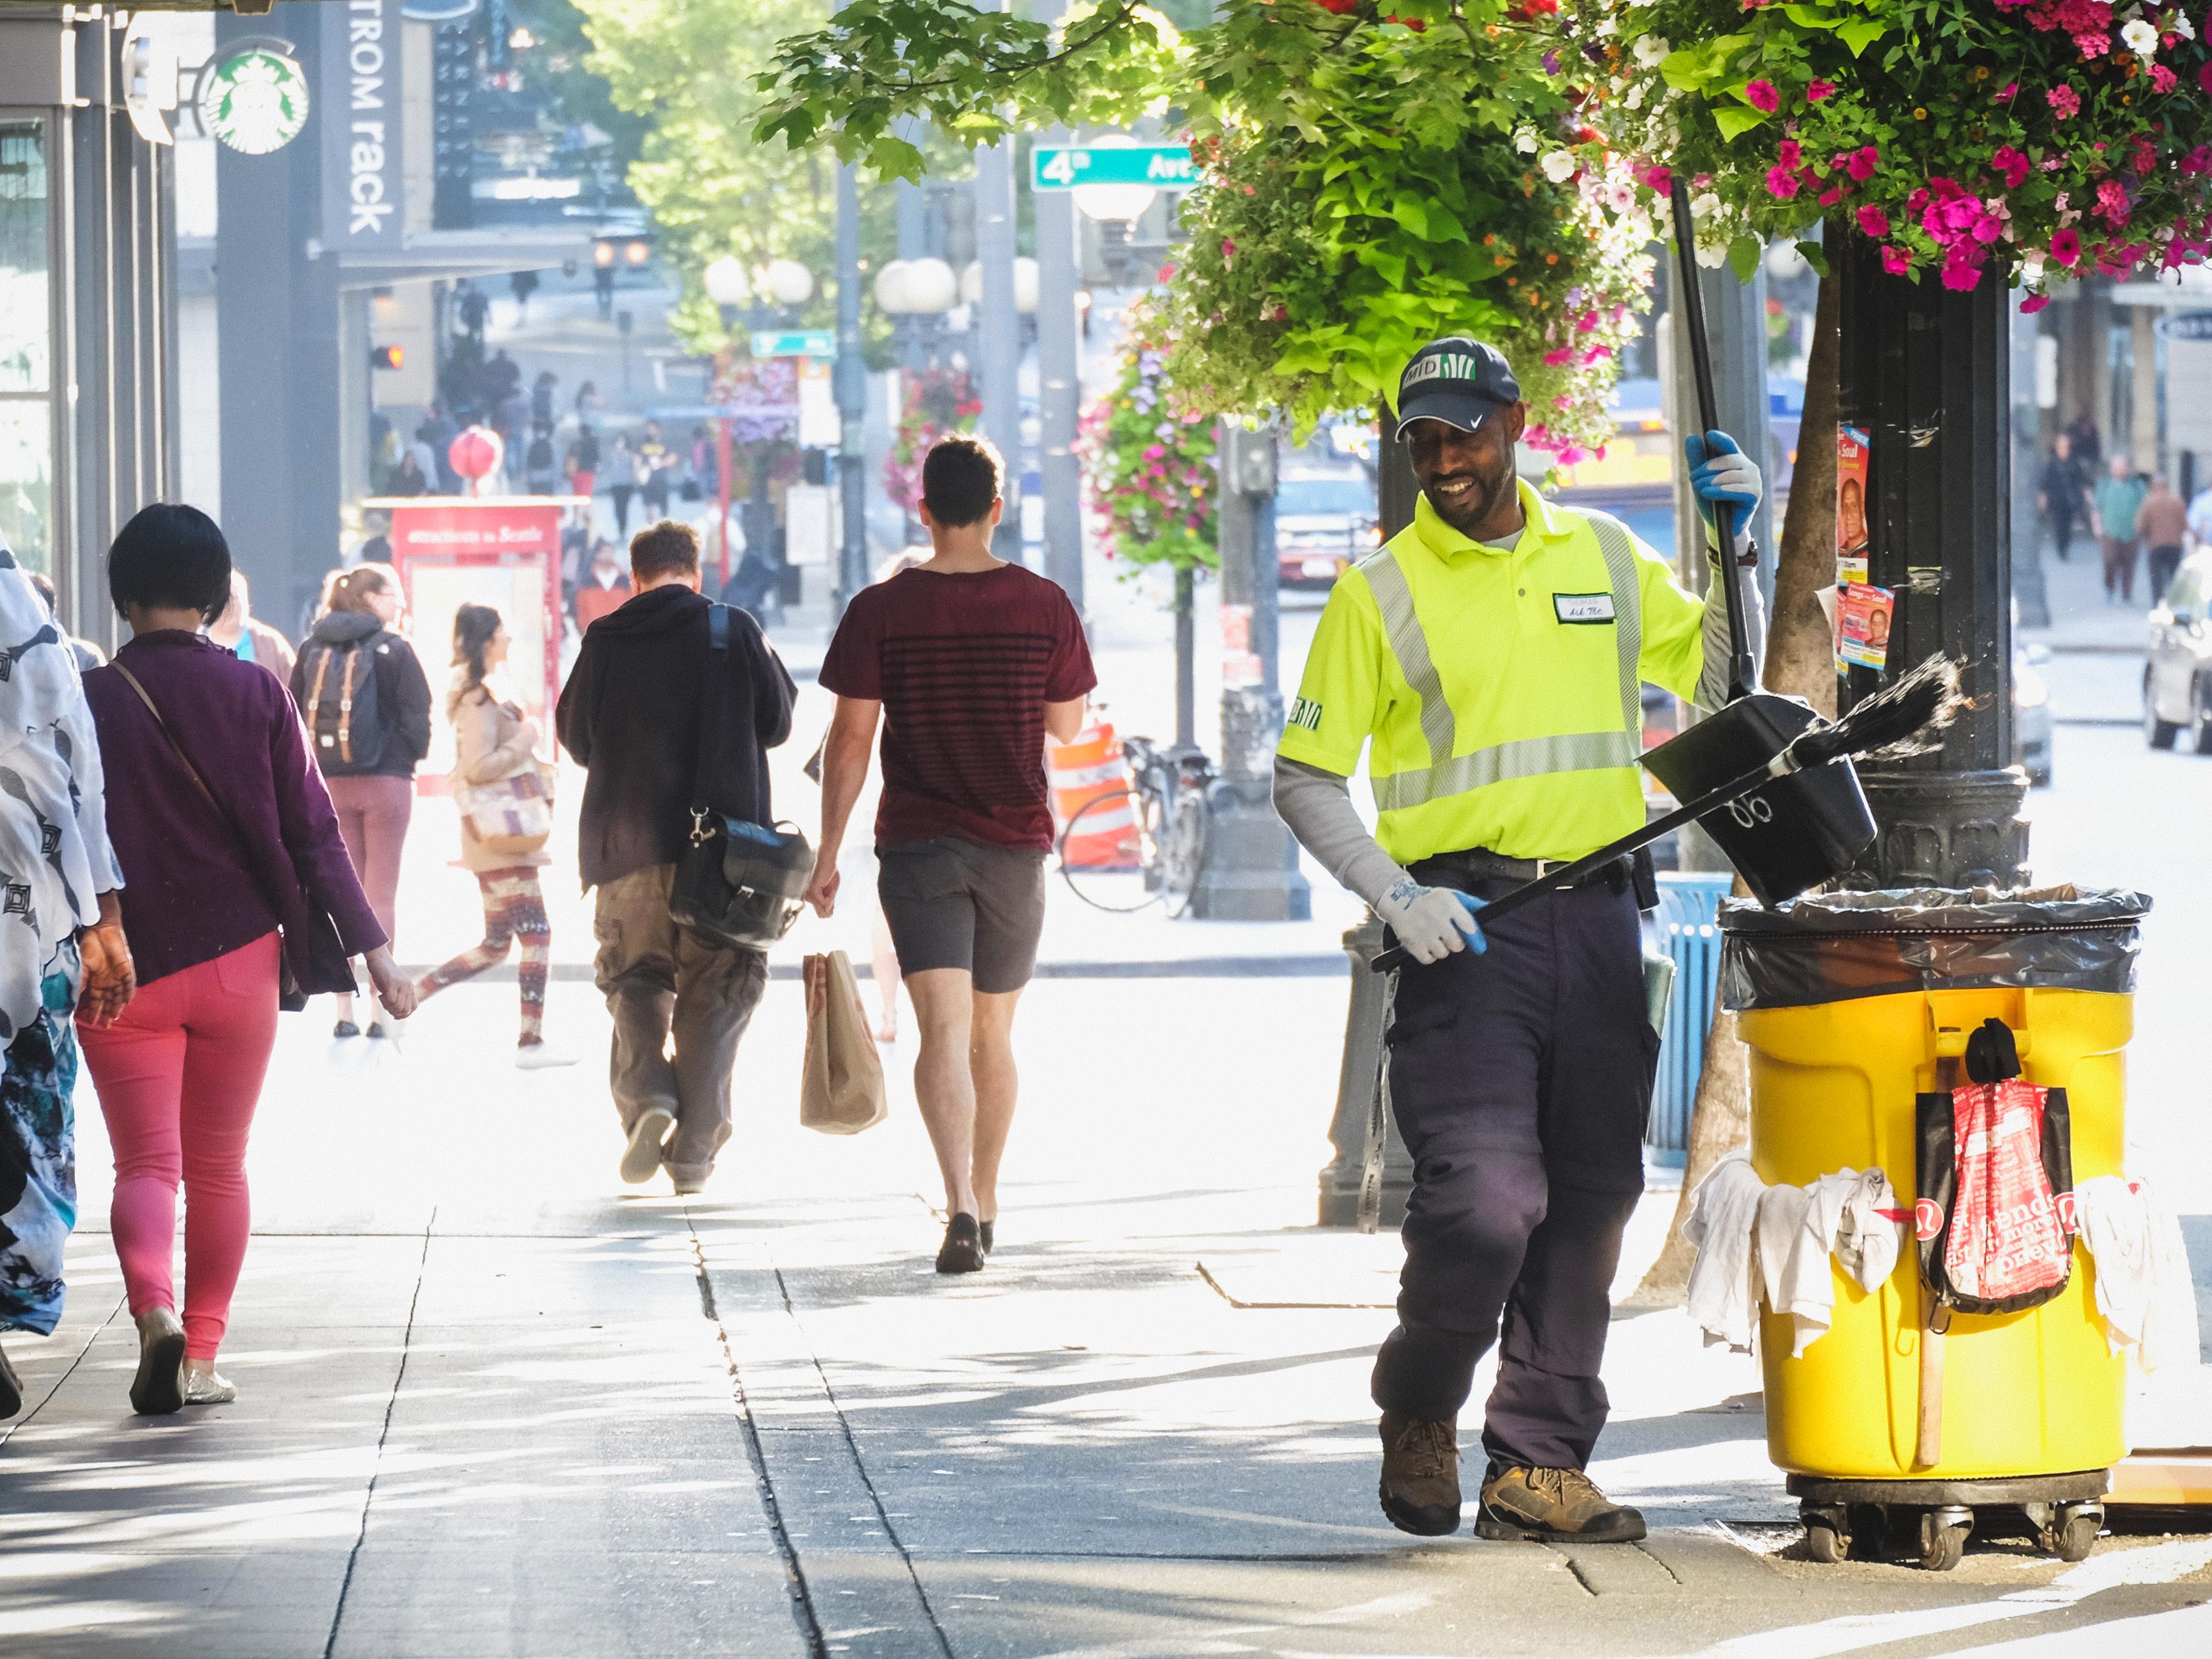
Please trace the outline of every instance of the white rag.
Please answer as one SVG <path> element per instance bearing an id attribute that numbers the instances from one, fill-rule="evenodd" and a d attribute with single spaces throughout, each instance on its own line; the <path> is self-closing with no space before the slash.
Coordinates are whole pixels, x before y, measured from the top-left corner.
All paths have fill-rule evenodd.
<path id="1" fill-rule="evenodd" d="M 1845 1167 L 1802 1188 L 1771 1187 L 1761 1201 L 1756 1230 L 1767 1303 L 1771 1310 L 1789 1315 L 1793 1322 L 1793 1357 L 1799 1356 L 1832 1324 L 1834 1284 L 1830 1267 L 1832 1258 L 1866 1291 L 1872 1292 L 1895 1270 L 1903 1239 L 1896 1197 L 1886 1174 L 1877 1167 L 1861 1171 Z"/>
<path id="2" fill-rule="evenodd" d="M 2138 1364 L 2144 1372 L 2197 1365 L 2200 1358 L 2197 1308 L 2192 1277 L 2178 1218 L 2153 1197 L 2148 1182 L 2109 1175 L 2079 1182 L 2073 1195 L 2080 1241 L 2095 1262 L 2095 1295 L 2112 1352 L 2135 1348 Z"/>
<path id="3" fill-rule="evenodd" d="M 1698 1250 L 1688 1283 L 1687 1311 L 1705 1332 L 1706 1344 L 1724 1343 L 1735 1351 L 1749 1352 L 1755 1315 L 1750 1251 L 1753 1224 L 1766 1188 L 1753 1170 L 1747 1149 L 1736 1149 L 1721 1158 L 1692 1194 L 1692 1212 L 1684 1223 L 1684 1236 Z"/>

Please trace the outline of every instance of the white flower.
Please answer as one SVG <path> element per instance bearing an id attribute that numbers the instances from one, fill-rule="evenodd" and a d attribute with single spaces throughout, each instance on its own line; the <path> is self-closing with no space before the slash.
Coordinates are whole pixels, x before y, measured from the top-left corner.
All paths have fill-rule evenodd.
<path id="1" fill-rule="evenodd" d="M 1708 269 L 1717 269 L 1726 264 L 1728 258 L 1728 250 L 1725 243 L 1709 244 L 1701 240 L 1697 244 L 1695 253 L 1696 261 L 1702 267 Z"/>
<path id="2" fill-rule="evenodd" d="M 1705 220 L 1715 214 L 1722 207 L 1721 200 L 1716 193 L 1706 191 L 1693 197 L 1691 204 L 1693 220 Z"/>
<path id="3" fill-rule="evenodd" d="M 1618 19 L 1609 15 L 1601 19 L 1595 27 L 1594 33 L 1599 38 L 1609 38 L 1616 33 L 1618 28 Z"/>
<path id="4" fill-rule="evenodd" d="M 1640 109 L 1644 100 L 1647 90 L 1647 83 L 1638 82 L 1629 90 L 1625 98 L 1625 106 L 1632 111 Z"/>
<path id="5" fill-rule="evenodd" d="M 1573 154 L 1565 150 L 1553 150 L 1543 155 L 1539 167 L 1547 179 L 1555 183 L 1563 183 L 1575 173 L 1579 164 Z"/>
<path id="6" fill-rule="evenodd" d="M 2160 40 L 2158 29 L 2147 21 L 2138 18 L 2124 25 L 2120 31 L 2121 39 L 2127 46 L 2146 59 L 2156 52 Z"/>
<path id="7" fill-rule="evenodd" d="M 1638 64 L 1646 68 L 1654 67 L 1671 52 L 1673 47 L 1662 36 L 1645 35 L 1638 40 L 1633 47 L 1633 54 Z"/>
<path id="8" fill-rule="evenodd" d="M 1533 130 L 1523 128 L 1516 134 L 1515 142 L 1516 150 L 1524 155 L 1534 153 L 1538 147 L 1538 140 Z"/>
<path id="9" fill-rule="evenodd" d="M 2021 274 L 2022 282 L 2031 287 L 2039 284 L 2043 278 L 2045 258 L 2041 251 L 2030 251 L 2022 257 Z"/>
<path id="10" fill-rule="evenodd" d="M 2185 12 L 2176 9 L 2167 21 L 2169 27 L 2183 39 L 2192 40 L 2196 38 L 2194 27 Z"/>

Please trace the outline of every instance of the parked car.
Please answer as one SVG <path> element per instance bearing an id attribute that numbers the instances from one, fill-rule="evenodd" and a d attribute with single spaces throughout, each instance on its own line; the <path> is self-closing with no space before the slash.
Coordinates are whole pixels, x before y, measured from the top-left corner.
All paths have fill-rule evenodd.
<path id="1" fill-rule="evenodd" d="M 2212 754 L 2212 629 L 2208 629 L 2208 605 L 2212 605 L 2212 550 L 2203 550 L 2186 557 L 2148 614 L 2149 640 L 2142 682 L 2142 705 L 2145 737 L 2152 749 L 2170 749 L 2184 728 L 2189 729 L 2196 751 Z"/>
<path id="2" fill-rule="evenodd" d="M 1284 588 L 1327 589 L 1352 562 L 1364 556 L 1379 544 L 1374 484 L 1364 470 L 1357 466 L 1322 471 L 1286 471 L 1278 481 L 1276 524 L 1279 585 Z"/>
<path id="3" fill-rule="evenodd" d="M 2015 647 L 2013 661 L 2013 690 L 2014 762 L 2022 767 L 2032 787 L 2049 787 L 2052 779 L 2052 719 L 2047 684 L 2039 670 L 2049 657 L 2048 647 L 2039 644 L 2024 648 Z"/>

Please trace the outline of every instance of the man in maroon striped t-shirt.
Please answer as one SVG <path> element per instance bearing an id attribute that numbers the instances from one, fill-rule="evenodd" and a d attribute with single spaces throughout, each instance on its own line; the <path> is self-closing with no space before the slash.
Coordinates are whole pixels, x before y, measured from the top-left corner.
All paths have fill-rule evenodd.
<path id="1" fill-rule="evenodd" d="M 921 1032 L 915 1091 L 945 1179 L 950 1221 L 936 1266 L 941 1273 L 979 1271 L 994 1241 L 997 1176 L 1017 1098 L 1011 1030 L 1016 1000 L 1032 972 L 1044 908 L 1044 860 L 1054 842 L 1042 753 L 1045 734 L 1068 742 L 1079 733 L 1095 676 L 1079 617 L 1058 585 L 990 554 L 991 533 L 1003 514 L 999 457 L 988 444 L 963 435 L 939 441 L 925 458 L 921 516 L 933 539 L 934 557 L 854 595 L 826 655 L 818 682 L 838 696 L 823 762 L 823 820 L 815 876 L 805 896 L 823 917 L 835 908 L 841 842 L 864 779 L 879 713 L 884 782 L 875 829 L 880 898 Z"/>

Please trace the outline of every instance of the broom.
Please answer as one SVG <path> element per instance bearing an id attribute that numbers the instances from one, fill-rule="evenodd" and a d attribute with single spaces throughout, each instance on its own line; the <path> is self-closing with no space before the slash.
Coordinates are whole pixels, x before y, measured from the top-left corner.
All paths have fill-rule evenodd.
<path id="1" fill-rule="evenodd" d="M 1794 738 L 1769 762 L 1746 772 L 1589 854 L 1538 877 L 1480 907 L 1485 925 L 1550 891 L 1565 889 L 1687 823 L 1755 791 L 1768 781 L 1838 760 L 1905 758 L 1938 747 L 1940 734 L 1969 704 L 1960 688 L 1960 665 L 1942 653 L 1931 656 L 1835 721 L 1814 726 Z M 1400 945 L 1376 955 L 1371 969 L 1384 973 L 1414 963 L 1413 957 Z"/>

